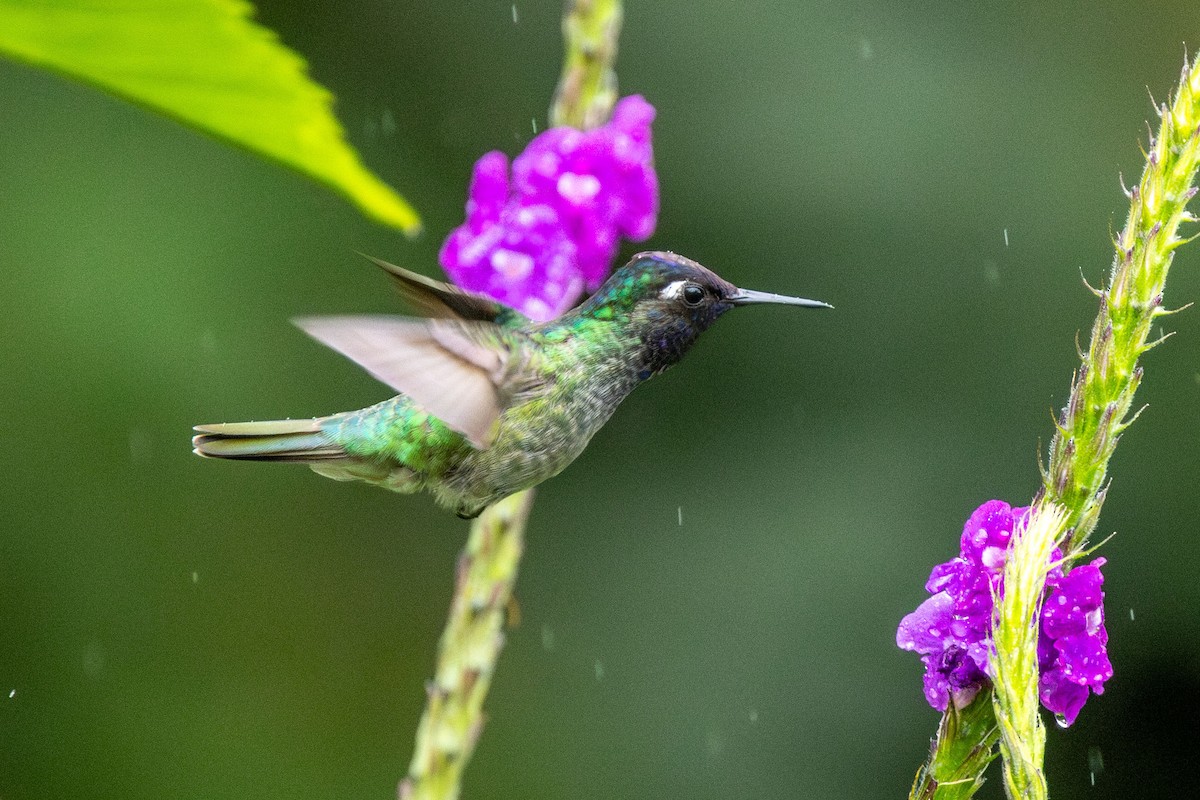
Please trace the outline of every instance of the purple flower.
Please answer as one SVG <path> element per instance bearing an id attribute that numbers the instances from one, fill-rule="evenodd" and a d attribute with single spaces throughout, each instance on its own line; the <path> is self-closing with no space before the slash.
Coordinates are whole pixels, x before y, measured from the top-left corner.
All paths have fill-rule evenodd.
<path id="1" fill-rule="evenodd" d="M 934 567 L 925 588 L 933 595 L 914 612 L 903 618 L 897 632 L 897 646 L 920 653 L 926 668 L 924 693 L 932 706 L 944 711 L 952 695 L 958 705 L 966 704 L 986 681 L 994 590 L 999 588 L 1008 545 L 1015 527 L 1022 523 L 1028 512 L 1028 507 L 1014 509 L 1002 501 L 991 500 L 977 508 L 964 526 L 960 542 L 960 556 Z"/>
<path id="2" fill-rule="evenodd" d="M 1103 693 L 1103 685 L 1114 673 L 1106 651 L 1108 637 L 1104 622 L 1101 566 L 1107 561 L 1100 557 L 1089 564 L 1077 567 L 1065 576 L 1060 576 L 1054 586 L 1050 580 L 1046 584 L 1050 590 L 1044 602 L 1041 617 L 1041 636 L 1039 640 L 1039 696 L 1043 705 L 1060 717 L 1065 725 L 1073 724 L 1090 691 L 1099 694 Z"/>
<path id="3" fill-rule="evenodd" d="M 925 588 L 932 594 L 917 610 L 903 618 L 897 631 L 897 646 L 920 653 L 925 666 L 924 687 L 928 702 L 943 711 L 951 699 L 960 706 L 970 701 L 987 682 L 994 595 L 1002 590 L 1002 572 L 1013 530 L 1025 521 L 1029 508 L 1013 508 L 997 499 L 981 505 L 964 525 L 959 556 L 934 568 Z M 1099 694 L 1113 671 L 1106 654 L 1107 635 L 1103 623 L 1100 567 L 1105 559 L 1099 559 L 1064 576 L 1060 566 L 1062 550 L 1054 549 L 1046 584 L 1038 647 L 1041 702 L 1068 725 L 1073 723 L 1090 690 Z"/>
<path id="4" fill-rule="evenodd" d="M 588 132 L 566 127 L 550 129 L 535 137 L 513 162 L 510 183 L 507 158 L 500 152 L 486 153 L 475 165 L 466 210 L 466 221 L 451 233 L 438 256 L 448 275 L 463 288 L 487 294 L 539 321 L 555 317 L 573 305 L 585 289 L 595 289 L 607 276 L 621 236 L 638 242 L 649 237 L 655 226 L 658 202 L 657 178 L 653 166 L 650 126 L 656 111 L 640 96 L 629 96 L 617 103 L 610 123 Z"/>

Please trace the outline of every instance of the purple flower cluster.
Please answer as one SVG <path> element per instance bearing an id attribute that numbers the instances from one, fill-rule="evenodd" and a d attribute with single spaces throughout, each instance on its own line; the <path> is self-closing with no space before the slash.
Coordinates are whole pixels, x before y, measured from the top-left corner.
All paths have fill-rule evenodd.
<path id="1" fill-rule="evenodd" d="M 1043 705 L 1061 718 L 1065 725 L 1072 724 L 1091 692 L 1102 694 L 1104 684 L 1114 672 L 1106 650 L 1108 638 L 1104 620 L 1101 566 L 1107 561 L 1103 558 L 1098 558 L 1089 564 L 1077 567 L 1054 583 L 1047 581 L 1048 594 L 1043 604 L 1038 652 L 1040 678 L 1039 693 Z"/>
<path id="2" fill-rule="evenodd" d="M 897 631 L 897 646 L 920 653 L 925 666 L 924 689 L 928 702 L 941 711 L 952 698 L 958 707 L 968 702 L 987 681 L 994 595 L 1002 590 L 1002 573 L 1013 531 L 1025 521 L 1029 508 L 1012 508 L 998 499 L 981 504 L 964 526 L 959 556 L 934 568 L 925 587 L 933 595 L 902 620 Z M 1061 549 L 1053 550 L 1040 622 L 1038 655 L 1040 677 L 1039 694 L 1042 704 L 1068 725 L 1072 724 L 1091 691 L 1100 694 L 1113 671 L 1106 652 L 1107 634 L 1104 626 L 1101 557 L 1064 575 L 1060 567 Z"/>
<path id="3" fill-rule="evenodd" d="M 452 231 L 440 251 L 440 261 L 447 274 L 462 288 L 487 294 L 537 320 L 551 319 L 571 307 L 586 289 L 595 290 L 608 274 L 621 236 L 641 242 L 654 231 L 658 206 L 658 185 L 653 163 L 650 128 L 656 110 L 640 96 L 634 95 L 617 102 L 610 123 L 588 132 L 567 127 L 553 128 L 535 137 L 513 162 L 510 181 L 507 157 L 501 152 L 488 152 L 475 163 L 464 224 Z"/>

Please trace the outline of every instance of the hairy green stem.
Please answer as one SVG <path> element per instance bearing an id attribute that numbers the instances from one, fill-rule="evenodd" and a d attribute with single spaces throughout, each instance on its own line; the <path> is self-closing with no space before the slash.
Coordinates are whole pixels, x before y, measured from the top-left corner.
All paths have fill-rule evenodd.
<path id="1" fill-rule="evenodd" d="M 1103 290 L 1093 290 L 1099 299 L 1099 311 L 1092 329 L 1090 343 L 1073 380 L 1070 396 L 1057 422 L 1036 506 L 1059 505 L 1067 510 L 1068 558 L 1082 551 L 1097 522 L 1106 491 L 1107 466 L 1121 434 L 1138 414 L 1132 411 L 1133 397 L 1143 375 L 1138 357 L 1167 337 L 1149 341 L 1153 321 L 1169 313 L 1163 306 L 1163 290 L 1175 249 L 1188 240 L 1178 237 L 1180 223 L 1195 220 L 1185 207 L 1196 192 L 1194 184 L 1200 153 L 1200 61 L 1184 67 L 1173 101 L 1156 109 L 1161 121 L 1158 133 L 1148 144 L 1145 169 L 1138 184 L 1126 191 L 1132 203 L 1126 225 L 1114 243 L 1116 252 L 1108 284 Z"/>
<path id="2" fill-rule="evenodd" d="M 586 130 L 603 124 L 609 117 L 617 96 L 617 81 L 614 67 L 623 13 L 621 0 L 567 0 L 563 22 L 565 53 L 563 70 L 558 84 L 550 114 L 550 126 L 570 126 Z"/>
<path id="3" fill-rule="evenodd" d="M 1055 505 L 1038 507 L 1014 533 L 1010 542 L 1003 573 L 1003 590 L 995 598 L 993 617 L 993 648 L 988 662 L 993 684 L 993 699 L 1007 795 L 1015 800 L 1046 800 L 1047 786 L 1042 768 L 1045 743 L 1045 730 L 1040 720 L 1038 687 L 1039 677 L 1037 649 L 1044 588 L 1056 544 L 1064 529 L 1065 512 Z"/>
<path id="4" fill-rule="evenodd" d="M 963 714 L 951 705 L 943 719 L 928 762 L 920 769 L 910 797 L 925 800 L 958 800 L 971 797 L 983 781 L 982 773 L 994 755 L 993 747 L 998 741 L 1004 756 L 1006 789 L 1011 798 L 1044 797 L 1046 790 L 1042 767 L 1044 732 L 1038 714 L 1036 646 L 1038 613 L 1027 586 L 1043 587 L 1048 565 L 1038 554 L 1057 543 L 1065 550 L 1064 570 L 1086 550 L 1089 536 L 1095 528 L 1106 493 L 1107 466 L 1121 434 L 1136 418 L 1132 400 L 1143 375 L 1139 357 L 1167 337 L 1150 338 L 1153 321 L 1169 313 L 1163 306 L 1163 290 L 1175 249 L 1188 240 L 1178 236 L 1179 224 L 1196 220 L 1185 207 L 1197 191 L 1195 180 L 1200 158 L 1200 61 L 1185 65 L 1172 102 L 1155 109 L 1162 122 L 1146 151 L 1146 165 L 1138 184 L 1127 191 L 1131 204 L 1126 226 L 1114 242 L 1116 253 L 1106 287 L 1095 291 L 1100 305 L 1087 351 L 1080 353 L 1081 364 L 1072 381 L 1071 394 L 1058 420 L 1027 532 L 1038 526 L 1039 540 L 1014 536 L 1006 566 L 1005 585 L 1025 586 L 1010 606 L 1001 602 L 993 632 L 996 658 L 991 666 L 996 689 L 982 689 L 969 708 L 994 705 L 995 727 L 955 725 L 952 718 Z"/>
<path id="5" fill-rule="evenodd" d="M 968 800 L 983 783 L 983 772 L 996 756 L 995 746 L 999 736 L 990 690 L 983 690 L 970 703 L 959 709 L 952 701 L 942 719 L 937 734 L 931 744 L 930 757 L 918 772 L 910 793 L 911 800 Z"/>
<path id="6" fill-rule="evenodd" d="M 470 535 L 460 559 L 450 613 L 440 641 L 435 677 L 427 686 L 428 700 L 417 733 L 415 750 L 407 778 L 399 785 L 400 800 L 457 800 L 461 789 L 461 775 L 472 754 L 484 724 L 483 705 L 504 640 L 503 630 L 504 613 L 511 599 L 524 546 L 524 532 L 535 492 L 530 488 L 488 507 L 472 524 Z M 620 0 L 569 0 L 564 11 L 563 27 L 566 44 L 564 67 L 551 112 L 551 126 L 570 125 L 584 130 L 607 122 L 616 99 L 616 77 L 613 69 L 622 15 Z"/>
<path id="7" fill-rule="evenodd" d="M 417 732 L 416 747 L 407 778 L 400 786 L 399 797 L 403 800 L 453 800 L 459 796 L 461 775 L 471 756 L 484 723 L 482 708 L 504 639 L 503 626 L 506 608 L 511 598 L 524 545 L 524 530 L 535 493 L 532 489 L 511 496 L 489 507 L 473 522 L 467 544 L 459 559 L 455 589 L 449 617 L 441 638 L 435 677 L 427 684 L 427 704 Z"/>

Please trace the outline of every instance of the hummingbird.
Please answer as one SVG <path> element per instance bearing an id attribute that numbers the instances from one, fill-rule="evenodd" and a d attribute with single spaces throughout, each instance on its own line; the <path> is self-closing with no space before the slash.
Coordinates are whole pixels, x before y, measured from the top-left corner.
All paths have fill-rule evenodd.
<path id="1" fill-rule="evenodd" d="M 833 308 L 819 301 L 738 288 L 696 262 L 671 252 L 642 252 L 617 270 L 585 302 L 547 322 L 536 322 L 495 301 L 373 258 L 422 318 L 391 316 L 302 317 L 292 321 L 311 337 L 351 359 L 399 395 L 364 409 L 305 419 L 195 425 L 194 452 L 204 457 L 304 463 L 318 474 L 337 480 L 359 480 L 401 493 L 430 491 L 438 504 L 464 518 L 474 518 L 492 503 L 557 475 L 576 458 L 634 387 L 679 362 L 703 331 L 731 308 L 757 304 L 776 304 L 810 308 Z"/>

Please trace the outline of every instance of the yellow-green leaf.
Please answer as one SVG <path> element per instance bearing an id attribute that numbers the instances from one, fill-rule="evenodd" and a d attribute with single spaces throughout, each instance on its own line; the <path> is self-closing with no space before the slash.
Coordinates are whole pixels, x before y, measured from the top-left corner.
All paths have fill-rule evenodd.
<path id="1" fill-rule="evenodd" d="M 369 216 L 414 235 L 420 227 L 415 210 L 364 165 L 346 140 L 332 112 L 332 95 L 308 77 L 304 60 L 281 44 L 274 33 L 250 20 L 254 9 L 244 0 L 0 0 L 0 54 L 84 81 L 283 164 L 324 183 L 351 199 Z"/>

